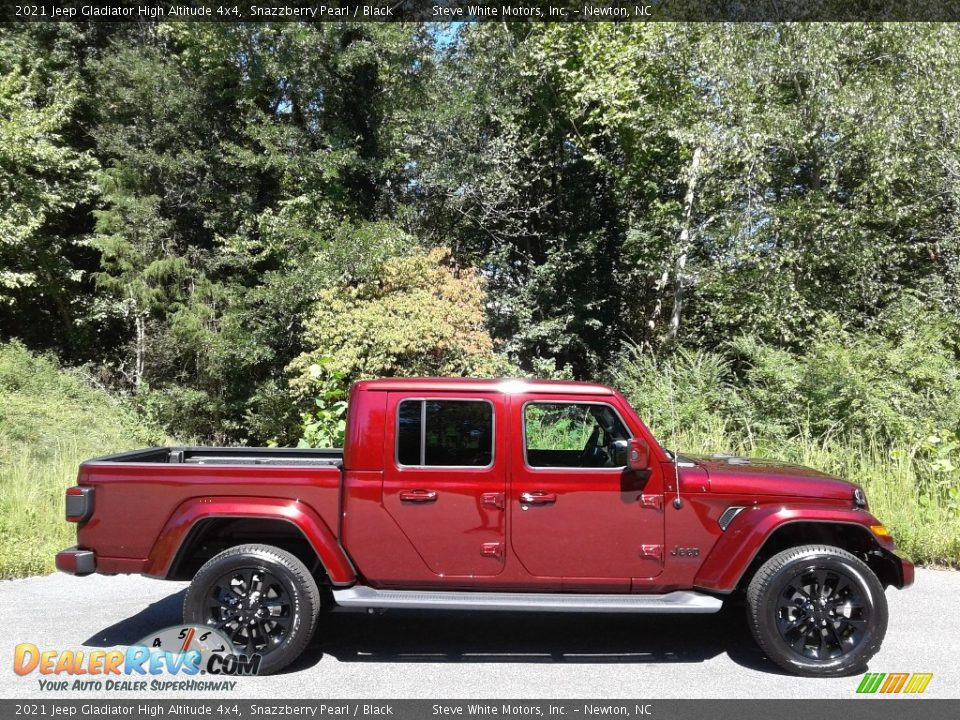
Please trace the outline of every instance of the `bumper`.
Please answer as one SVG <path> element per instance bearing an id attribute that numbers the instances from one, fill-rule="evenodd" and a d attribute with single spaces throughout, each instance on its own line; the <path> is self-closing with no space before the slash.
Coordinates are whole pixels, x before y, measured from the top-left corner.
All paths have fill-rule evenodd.
<path id="1" fill-rule="evenodd" d="M 875 566 L 871 564 L 874 570 L 883 582 L 885 587 L 889 585 L 901 589 L 908 587 L 914 583 L 915 571 L 913 562 L 907 557 L 898 552 L 894 547 L 887 547 L 880 552 L 879 565 Z"/>
<path id="2" fill-rule="evenodd" d="M 914 565 L 910 560 L 903 557 L 897 556 L 900 564 L 901 583 L 900 588 L 905 588 L 913 584 L 915 572 Z"/>
<path id="3" fill-rule="evenodd" d="M 96 560 L 95 553 L 90 550 L 82 550 L 75 546 L 61 551 L 56 556 L 56 567 L 59 571 L 70 574 L 79 576 L 88 575 L 96 572 Z"/>

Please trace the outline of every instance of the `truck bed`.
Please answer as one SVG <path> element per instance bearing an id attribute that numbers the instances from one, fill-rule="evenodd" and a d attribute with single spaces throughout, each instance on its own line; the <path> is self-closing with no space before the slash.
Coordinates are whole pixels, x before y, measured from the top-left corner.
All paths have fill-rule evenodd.
<path id="1" fill-rule="evenodd" d="M 260 447 L 174 447 L 154 447 L 103 456 L 86 461 L 91 464 L 114 463 L 184 464 L 193 465 L 245 465 L 294 466 L 342 466 L 343 449 L 266 448 Z"/>
<path id="2" fill-rule="evenodd" d="M 93 516 L 78 526 L 78 547 L 96 549 L 99 572 L 137 572 L 164 578 L 195 516 L 203 515 L 209 504 L 215 502 L 219 508 L 211 517 L 229 518 L 237 507 L 284 507 L 287 514 L 309 516 L 321 532 L 335 538 L 339 528 L 339 497 L 342 478 L 343 451 L 336 449 L 229 448 L 176 446 L 145 448 L 91 459 L 81 464 L 77 486 L 92 488 Z"/>

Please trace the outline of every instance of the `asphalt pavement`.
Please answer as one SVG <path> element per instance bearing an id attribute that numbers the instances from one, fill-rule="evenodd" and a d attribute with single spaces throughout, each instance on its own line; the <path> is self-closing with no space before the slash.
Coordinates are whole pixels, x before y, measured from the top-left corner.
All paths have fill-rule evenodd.
<path id="1" fill-rule="evenodd" d="M 717 615 L 695 616 L 589 615 L 514 613 L 395 611 L 375 615 L 340 612 L 325 614 L 316 637 L 301 659 L 281 675 L 238 679 L 231 696 L 238 698 L 388 699 L 573 698 L 853 698 L 861 676 L 832 679 L 807 679 L 785 674 L 763 656 L 752 640 L 741 612 L 725 610 Z M 0 645 L 0 698 L 144 698 L 144 694 L 95 691 L 40 691 L 37 673 L 21 677 L 12 672 L 14 649 L 17 643 L 33 643 L 43 650 L 89 650 L 130 645 L 152 632 L 180 622 L 185 584 L 127 576 L 78 578 L 56 573 L 50 576 L 0 582 L 0 617 L 5 618 L 8 635 Z M 960 572 L 919 569 L 915 586 L 904 591 L 889 589 L 890 623 L 884 646 L 870 664 L 870 672 L 929 672 L 935 674 L 922 697 L 960 698 L 960 676 L 956 652 L 960 644 Z M 201 699 L 210 693 L 183 692 L 151 696 Z"/>

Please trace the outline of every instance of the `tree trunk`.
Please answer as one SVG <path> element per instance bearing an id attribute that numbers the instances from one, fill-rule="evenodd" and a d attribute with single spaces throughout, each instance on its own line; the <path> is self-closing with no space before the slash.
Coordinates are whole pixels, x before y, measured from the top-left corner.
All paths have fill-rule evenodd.
<path id="1" fill-rule="evenodd" d="M 702 146 L 697 146 L 694 151 L 691 161 L 686 192 L 684 200 L 683 217 L 674 272 L 674 292 L 672 312 L 666 335 L 666 339 L 669 343 L 676 339 L 679 327 L 683 304 L 683 276 L 691 242 L 691 226 L 694 201 L 702 153 Z"/>
<path id="2" fill-rule="evenodd" d="M 664 267 L 662 274 L 655 285 L 654 292 L 656 299 L 655 305 L 648 322 L 648 326 L 651 331 L 655 330 L 656 324 L 661 314 L 663 302 L 662 293 L 669 280 L 670 270 L 670 266 L 668 262 Z"/>
<path id="3" fill-rule="evenodd" d="M 135 394 L 139 394 L 143 380 L 145 359 L 146 333 L 144 313 L 136 312 L 135 317 L 135 331 L 136 335 L 134 381 L 134 390 Z"/>

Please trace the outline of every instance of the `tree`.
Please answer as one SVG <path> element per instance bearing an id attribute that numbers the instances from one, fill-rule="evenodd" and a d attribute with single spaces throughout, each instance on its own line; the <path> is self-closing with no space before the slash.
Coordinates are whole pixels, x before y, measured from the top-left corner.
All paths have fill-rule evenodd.
<path id="1" fill-rule="evenodd" d="M 353 261 L 346 250 L 377 226 L 377 219 L 393 205 L 391 190 L 405 163 L 394 148 L 418 81 L 416 62 L 423 41 L 411 28 L 338 25 L 184 25 L 152 26 L 140 35 L 121 39 L 95 64 L 103 101 L 96 131 L 97 149 L 107 169 L 100 177 L 103 205 L 94 242 L 104 261 L 99 286 L 113 302 L 113 315 L 128 318 L 128 351 L 118 363 L 133 389 L 150 391 L 139 401 L 173 431 L 221 440 L 258 441 L 289 436 L 293 426 L 282 369 L 303 350 L 303 323 L 320 289 L 340 280 Z"/>
<path id="2" fill-rule="evenodd" d="M 301 445 L 326 446 L 342 444 L 348 384 L 359 379 L 398 376 L 493 376 L 510 373 L 504 357 L 498 354 L 485 325 L 483 278 L 474 270 L 457 267 L 446 248 L 436 248 L 429 252 L 397 256 L 384 261 L 375 273 L 360 282 L 339 284 L 321 291 L 306 327 L 306 341 L 310 349 L 291 363 L 292 387 L 305 410 L 302 416 L 303 430 Z"/>
<path id="3" fill-rule="evenodd" d="M 942 99 L 955 97 L 958 68 L 955 29 L 949 26 L 789 25 L 764 24 L 683 28 L 605 27 L 595 32 L 556 27 L 553 56 L 578 58 L 569 73 L 572 103 L 588 109 L 592 132 L 581 134 L 588 156 L 607 166 L 624 159 L 619 176 L 623 188 L 640 187 L 650 177 L 649 192 L 633 194 L 627 249 L 637 264 L 663 272 L 649 275 L 639 296 L 653 299 L 652 311 L 637 307 L 655 325 L 670 317 L 663 331 L 634 338 L 652 343 L 674 337 L 708 347 L 744 330 L 789 347 L 801 345 L 828 315 L 863 327 L 907 287 L 935 295 L 949 294 L 956 309 L 956 175 L 952 171 L 957 150 L 955 104 Z M 637 147 L 668 148 L 672 141 L 677 153 L 664 152 L 657 172 Z M 604 151 L 611 141 L 622 153 Z"/>
<path id="4" fill-rule="evenodd" d="M 396 257 L 385 262 L 376 277 L 357 284 L 336 285 L 321 291 L 307 325 L 306 338 L 310 350 L 297 358 L 292 367 L 296 377 L 295 387 L 309 386 L 316 373 L 309 368 L 322 363 L 328 371 L 342 376 L 346 382 L 371 377 L 434 375 L 470 375 L 491 376 L 507 367 L 494 353 L 494 344 L 484 324 L 484 281 L 476 271 L 456 267 L 448 249 L 438 248 L 428 252 Z"/>
<path id="5" fill-rule="evenodd" d="M 77 259 L 83 253 L 84 225 L 76 226 L 76 213 L 91 199 L 96 161 L 87 151 L 72 146 L 66 136 L 81 99 L 81 84 L 76 76 L 67 70 L 61 75 L 55 71 L 56 60 L 29 41 L 30 37 L 0 30 L 0 337 L 21 336 L 33 345 L 52 346 L 68 352 L 73 341 L 76 306 L 82 303 L 83 266 Z"/>
<path id="6" fill-rule="evenodd" d="M 441 64 L 431 88 L 432 95 L 410 149 L 416 161 L 409 203 L 421 209 L 413 224 L 416 234 L 429 243 L 449 244 L 458 260 L 479 266 L 489 279 L 488 323 L 512 360 L 527 371 L 544 358 L 581 376 L 593 374 L 617 347 L 622 331 L 620 312 L 624 285 L 618 260 L 623 239 L 622 215 L 610 173 L 591 163 L 575 140 L 578 119 L 564 107 L 564 79 L 553 64 L 540 63 L 544 29 L 530 26 L 477 25 L 465 28 Z"/>

